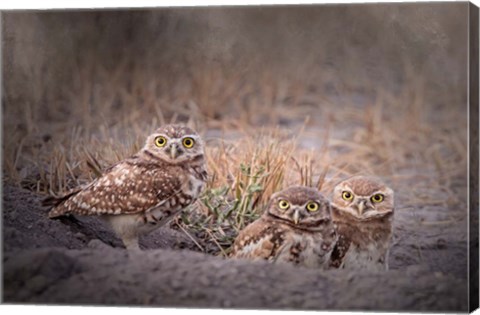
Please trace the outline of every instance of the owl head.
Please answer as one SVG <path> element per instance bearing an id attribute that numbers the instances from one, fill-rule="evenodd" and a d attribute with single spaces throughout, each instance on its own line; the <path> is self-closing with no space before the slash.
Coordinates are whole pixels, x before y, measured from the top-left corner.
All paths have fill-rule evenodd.
<path id="1" fill-rule="evenodd" d="M 167 125 L 158 129 L 148 137 L 142 151 L 149 157 L 153 159 L 158 159 L 172 164 L 176 164 L 203 158 L 204 152 L 204 146 L 200 136 L 192 129 L 183 125 Z"/>
<path id="2" fill-rule="evenodd" d="M 394 191 L 378 179 L 370 177 L 360 176 L 356 176 L 345 180 L 336 185 L 334 189 L 332 201 L 332 206 L 342 212 L 350 215 L 359 220 L 365 220 L 384 217 L 393 213 L 394 209 Z"/>
<path id="3" fill-rule="evenodd" d="M 309 187 L 293 186 L 273 194 L 270 199 L 267 211 L 267 214 L 286 223 L 292 224 L 298 227 L 313 229 L 320 227 L 325 223 L 329 223 L 331 220 L 330 202 L 317 190 Z"/>

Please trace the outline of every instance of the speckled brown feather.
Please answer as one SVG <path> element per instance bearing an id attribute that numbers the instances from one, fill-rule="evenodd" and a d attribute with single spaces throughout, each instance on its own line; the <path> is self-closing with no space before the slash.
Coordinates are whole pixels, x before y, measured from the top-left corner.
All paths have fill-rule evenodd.
<path id="1" fill-rule="evenodd" d="M 276 256 L 278 251 L 284 243 L 285 239 L 285 233 L 286 227 L 266 217 L 261 217 L 261 218 L 247 226 L 239 235 L 235 240 L 231 257 L 238 258 L 245 258 L 272 259 Z"/>
<path id="2" fill-rule="evenodd" d="M 41 203 L 43 207 L 54 207 L 58 205 L 62 202 L 81 191 L 84 187 L 79 186 L 69 191 L 62 195 L 56 196 L 58 195 L 53 196 L 49 196 L 43 199 Z"/>
<path id="3" fill-rule="evenodd" d="M 163 133 L 168 136 L 174 138 L 179 138 L 196 133 L 194 130 L 187 126 L 178 124 L 170 124 L 172 125 L 167 125 L 159 128 L 157 131 Z"/>
<path id="4" fill-rule="evenodd" d="M 68 214 L 91 215 L 111 214 L 130 213 L 130 214 L 142 212 L 157 205 L 171 197 L 181 188 L 183 177 L 181 167 L 162 165 L 155 165 L 143 163 L 136 163 L 135 158 L 123 161 L 111 168 L 101 177 L 97 179 L 81 190 L 73 193 L 62 199 L 58 205 L 48 214 L 50 218 Z M 129 167 L 123 167 L 128 164 Z"/>
<path id="5" fill-rule="evenodd" d="M 319 194 L 317 190 L 313 188 L 306 187 L 300 186 L 293 186 L 281 191 L 276 193 L 271 197 L 288 199 L 289 202 L 293 204 L 297 204 L 305 202 L 307 200 L 314 200 L 319 198 Z"/>

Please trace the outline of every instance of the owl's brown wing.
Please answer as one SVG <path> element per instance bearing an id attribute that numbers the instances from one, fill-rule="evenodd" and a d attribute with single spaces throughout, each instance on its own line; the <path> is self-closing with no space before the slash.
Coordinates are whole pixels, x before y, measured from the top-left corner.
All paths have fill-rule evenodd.
<path id="1" fill-rule="evenodd" d="M 337 227 L 337 231 L 339 235 L 339 236 L 330 256 L 330 264 L 329 262 L 330 267 L 337 268 L 341 267 L 342 264 L 345 256 L 349 249 L 351 244 L 351 239 L 349 233 L 345 233 L 342 228 L 341 225 Z"/>
<path id="2" fill-rule="evenodd" d="M 81 186 L 73 189 L 69 191 L 62 195 L 52 195 L 45 198 L 41 201 L 41 205 L 45 207 L 54 207 L 58 205 L 63 201 L 76 194 L 83 189 L 82 188 Z"/>
<path id="3" fill-rule="evenodd" d="M 260 219 L 252 223 L 243 230 L 239 234 L 235 241 L 231 257 L 236 258 L 259 259 L 274 260 L 283 246 L 285 239 L 285 232 L 277 225 L 260 218 Z"/>
<path id="4" fill-rule="evenodd" d="M 180 190 L 182 185 L 182 181 L 180 176 L 181 170 L 168 169 L 149 164 L 135 163 L 127 160 L 117 164 L 106 171 L 103 176 L 95 180 L 81 190 L 71 193 L 67 197 L 62 199 L 49 213 L 49 217 L 52 218 L 67 214 L 90 215 L 113 214 L 130 214 L 139 213 L 160 205 Z"/>

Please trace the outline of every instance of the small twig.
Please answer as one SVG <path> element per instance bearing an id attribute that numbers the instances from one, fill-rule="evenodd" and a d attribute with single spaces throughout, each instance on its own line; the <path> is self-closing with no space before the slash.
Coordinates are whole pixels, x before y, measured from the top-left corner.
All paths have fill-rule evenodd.
<path id="1" fill-rule="evenodd" d="M 101 167 L 99 163 L 90 152 L 88 152 L 85 148 L 84 150 L 85 154 L 87 157 L 86 161 L 87 165 L 94 173 L 97 177 L 101 177 L 103 172 L 102 173 Z"/>
<path id="2" fill-rule="evenodd" d="M 75 182 L 78 187 L 80 185 L 76 177 L 75 176 L 73 171 L 71 167 L 67 161 L 65 164 L 68 171 L 72 177 L 72 178 Z"/>
<path id="3" fill-rule="evenodd" d="M 210 236 L 214 242 L 221 251 L 225 258 L 226 256 L 227 258 L 227 254 L 226 253 L 217 241 L 213 234 L 211 233 L 209 229 L 205 229 L 206 231 Z"/>
<path id="4" fill-rule="evenodd" d="M 205 249 L 190 235 L 180 224 L 176 223 L 179 228 L 189 237 L 202 252 L 205 252 Z"/>
<path id="5" fill-rule="evenodd" d="M 15 156 L 13 165 L 13 169 L 16 169 L 16 167 L 20 158 L 21 154 L 22 156 L 22 151 L 23 147 L 26 137 L 22 137 L 18 145 L 18 148 L 15 154 Z"/>

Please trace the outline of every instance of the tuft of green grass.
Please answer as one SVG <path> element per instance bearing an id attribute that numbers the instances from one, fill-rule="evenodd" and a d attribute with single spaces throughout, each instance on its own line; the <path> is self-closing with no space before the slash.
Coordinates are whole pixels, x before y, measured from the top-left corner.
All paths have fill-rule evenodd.
<path id="1" fill-rule="evenodd" d="M 231 246 L 239 232 L 249 224 L 259 218 L 264 211 L 272 194 L 290 185 L 322 186 L 329 166 L 321 167 L 319 163 L 325 163 L 324 159 L 314 159 L 315 154 L 311 151 L 299 148 L 296 137 L 292 137 L 275 129 L 255 136 L 247 135 L 228 146 L 223 140 L 218 146 L 209 148 L 207 154 L 208 164 L 210 171 L 210 179 L 206 189 L 195 206 L 184 212 L 170 225 L 181 230 L 197 241 L 198 249 L 209 254 L 228 256 Z"/>

